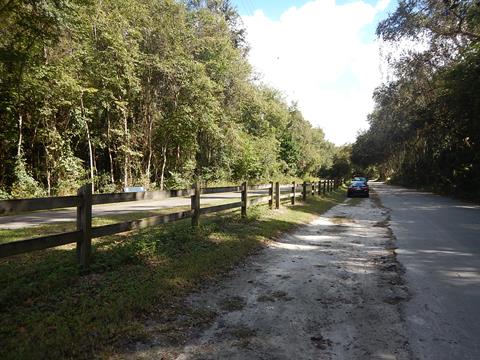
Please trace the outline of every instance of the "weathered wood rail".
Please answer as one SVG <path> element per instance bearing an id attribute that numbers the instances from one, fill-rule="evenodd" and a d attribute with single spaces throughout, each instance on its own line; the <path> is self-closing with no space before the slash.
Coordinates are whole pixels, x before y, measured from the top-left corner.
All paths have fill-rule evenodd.
<path id="1" fill-rule="evenodd" d="M 76 243 L 77 258 L 81 267 L 88 268 L 91 257 L 91 239 L 167 223 L 184 219 L 191 218 L 192 226 L 198 226 L 200 215 L 219 212 L 237 208 L 241 208 L 241 215 L 245 218 L 249 206 L 266 203 L 273 209 L 280 209 L 281 200 L 289 199 L 294 206 L 298 195 L 305 200 L 308 195 L 324 195 L 340 186 L 340 180 L 319 180 L 315 183 L 291 184 L 288 189 L 283 189 L 278 182 L 264 185 L 248 185 L 244 182 L 241 186 L 201 188 L 197 185 L 192 189 L 130 193 L 98 194 L 91 194 L 91 185 L 87 184 L 78 190 L 77 196 L 73 196 L 10 200 L 0 201 L 0 215 L 8 215 L 14 213 L 72 207 L 77 207 L 76 231 L 67 232 L 24 240 L 0 244 L 0 258 L 6 257 L 68 244 Z M 191 196 L 191 210 L 163 215 L 157 215 L 135 220 L 96 227 L 92 227 L 92 205 L 148 200 L 161 200 L 174 197 L 186 197 Z M 201 208 L 200 198 L 202 194 L 226 193 L 229 192 L 240 192 L 241 201 Z M 267 195 L 257 194 L 249 197 L 249 191 L 268 190 Z"/>

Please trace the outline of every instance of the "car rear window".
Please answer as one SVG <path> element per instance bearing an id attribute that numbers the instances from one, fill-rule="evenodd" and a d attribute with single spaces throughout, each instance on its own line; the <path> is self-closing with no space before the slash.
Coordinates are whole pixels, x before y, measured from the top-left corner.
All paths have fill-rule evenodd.
<path id="1" fill-rule="evenodd" d="M 361 181 L 353 181 L 351 184 L 351 185 L 356 186 L 364 186 L 365 184 L 365 182 Z"/>

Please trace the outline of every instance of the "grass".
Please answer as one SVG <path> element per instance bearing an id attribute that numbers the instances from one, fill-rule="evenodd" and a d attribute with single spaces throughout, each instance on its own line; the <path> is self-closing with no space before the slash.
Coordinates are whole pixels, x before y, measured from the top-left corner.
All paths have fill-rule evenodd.
<path id="1" fill-rule="evenodd" d="M 74 247 L 67 246 L 21 255 L 0 261 L 0 359 L 14 359 L 107 358 L 118 349 L 148 337 L 144 324 L 149 319 L 162 319 L 173 311 L 179 298 L 195 290 L 199 285 L 224 273 L 275 236 L 307 221 L 344 200 L 344 192 L 340 190 L 324 198 L 312 198 L 293 207 L 286 205 L 276 212 L 261 206 L 250 208 L 247 219 L 242 219 L 237 211 L 202 217 L 199 229 L 192 229 L 188 220 L 98 239 L 93 244 L 94 253 L 92 266 L 88 273 L 81 274 L 76 264 Z M 56 225 L 45 229 L 45 231 L 59 231 Z M 118 221 L 121 216 L 100 221 Z M 21 236 L 11 230 L 9 236 Z"/>

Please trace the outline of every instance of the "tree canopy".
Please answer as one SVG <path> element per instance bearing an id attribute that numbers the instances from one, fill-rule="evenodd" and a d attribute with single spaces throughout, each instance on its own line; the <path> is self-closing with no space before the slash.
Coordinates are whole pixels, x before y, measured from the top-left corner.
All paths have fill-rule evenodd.
<path id="1" fill-rule="evenodd" d="M 439 1 L 425 0 L 400 1 L 397 10 L 377 27 L 377 35 L 393 45 L 401 46 L 405 40 L 422 41 L 422 50 L 410 49 L 391 61 L 396 76 L 394 80 L 377 88 L 374 95 L 376 107 L 369 117 L 370 129 L 359 135 L 353 147 L 352 156 L 354 163 L 364 167 L 374 165 L 379 169 L 383 177 L 408 185 L 430 188 L 442 192 L 473 197 L 480 200 L 480 5 L 478 1 L 452 0 Z"/>
<path id="2" fill-rule="evenodd" d="M 331 166 L 336 147 L 324 139 L 323 130 L 310 126 L 294 103 L 289 105 L 278 91 L 255 81 L 247 59 L 248 49 L 244 29 L 235 9 L 228 0 L 189 1 L 159 0 L 118 0 L 18 1 L 7 1 L 0 8 L 0 154 L 0 195 L 22 197 L 73 193 L 84 182 L 94 182 L 95 191 L 112 191 L 131 185 L 162 188 L 189 186 L 194 179 L 213 181 L 263 180 L 281 177 L 313 177 Z"/>

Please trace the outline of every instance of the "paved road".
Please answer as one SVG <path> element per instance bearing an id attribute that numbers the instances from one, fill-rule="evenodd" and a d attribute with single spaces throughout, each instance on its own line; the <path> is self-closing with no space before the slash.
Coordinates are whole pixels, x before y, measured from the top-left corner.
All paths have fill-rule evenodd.
<path id="1" fill-rule="evenodd" d="M 405 276 L 412 298 L 405 306 L 405 317 L 410 345 L 414 357 L 420 359 L 444 360 L 459 359 L 480 359 L 480 207 L 459 201 L 435 195 L 372 182 L 372 186 L 380 196 L 383 205 L 391 209 L 391 227 L 397 239 L 398 259 L 406 269 Z"/>
<path id="2" fill-rule="evenodd" d="M 68 208 L 50 211 L 39 211 L 6 216 L 0 216 L 0 229 L 15 229 L 44 224 L 59 222 L 71 222 L 76 220 L 76 208 Z M 190 198 L 186 197 L 177 197 L 163 200 L 151 200 L 100 205 L 95 205 L 92 210 L 94 217 L 116 215 L 144 211 L 150 211 L 181 206 L 190 206 Z M 201 206 L 212 205 L 219 202 L 223 202 L 227 199 L 232 199 L 232 201 L 240 201 L 240 192 L 228 192 L 230 193 L 207 194 L 201 196 Z M 262 190 L 249 191 L 249 196 L 268 195 L 268 189 Z M 288 191 L 288 187 L 283 186 L 281 191 Z"/>

